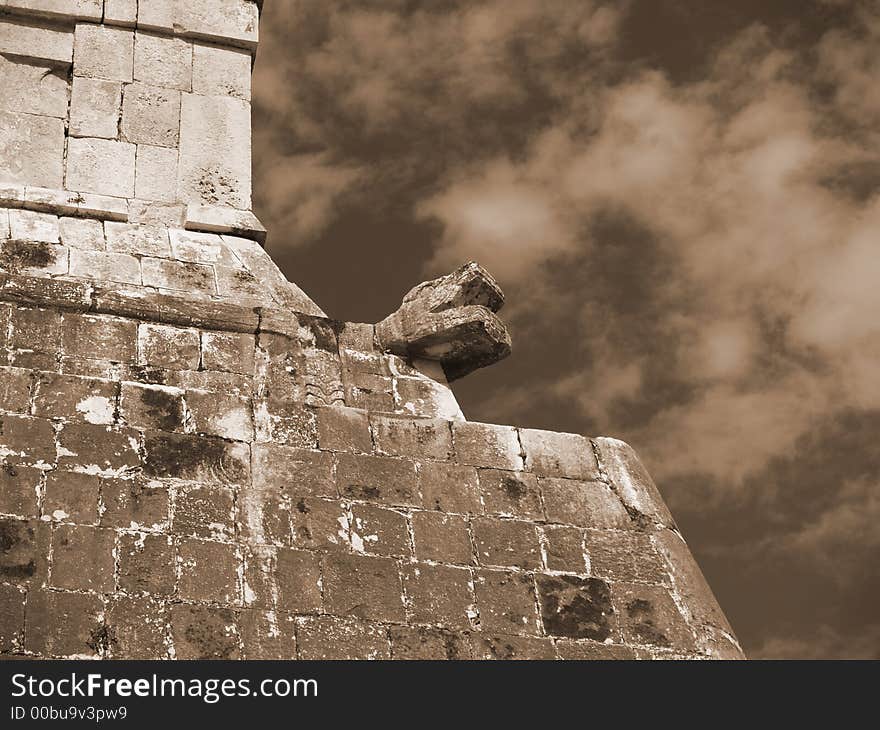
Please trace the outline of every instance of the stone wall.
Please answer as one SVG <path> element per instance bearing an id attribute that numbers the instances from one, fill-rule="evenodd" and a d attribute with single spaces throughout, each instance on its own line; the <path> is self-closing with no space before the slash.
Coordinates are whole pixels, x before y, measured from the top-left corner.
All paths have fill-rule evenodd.
<path id="1" fill-rule="evenodd" d="M 256 4 L 243 0 L 187 2 L 8 0 L 0 4 L 0 103 L 9 108 L 0 114 L 0 656 L 135 658 L 604 658 L 741 657 L 736 640 L 652 482 L 629 446 L 613 440 L 465 421 L 447 381 L 507 355 L 510 337 L 496 315 L 504 296 L 488 274 L 474 264 L 408 292 L 400 309 L 378 324 L 335 322 L 280 272 L 257 241 L 263 236 L 249 209 L 249 177 L 236 175 L 230 186 L 194 186 L 191 172 L 229 163 L 228 144 L 240 145 L 230 164 L 249 166 L 246 71 L 256 38 Z"/>
<path id="2" fill-rule="evenodd" d="M 0 205 L 18 205 L 33 209 L 50 205 L 55 212 L 86 211 L 102 219 L 136 223 L 147 218 L 197 230 L 244 233 L 259 238 L 264 231 L 251 213 L 250 79 L 258 28 L 258 6 L 249 0 L 202 0 L 182 3 L 176 0 L 6 0 L 0 4 L 0 179 L 7 185 L 0 193 Z"/>

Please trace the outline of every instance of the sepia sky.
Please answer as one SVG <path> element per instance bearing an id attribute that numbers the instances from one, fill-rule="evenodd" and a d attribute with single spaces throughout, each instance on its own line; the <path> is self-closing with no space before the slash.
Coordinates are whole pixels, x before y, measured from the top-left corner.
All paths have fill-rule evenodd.
<path id="1" fill-rule="evenodd" d="M 621 437 L 641 452 L 750 657 L 880 657 L 880 117 L 880 3 L 875 0 L 358 0 L 274 0 L 265 4 L 254 91 L 256 212 L 269 230 L 268 249 L 279 264 L 333 318 L 373 322 L 394 310 L 409 287 L 474 258 L 495 274 L 508 296 L 502 315 L 512 330 L 514 353 L 509 359 L 457 382 L 456 392 L 468 419 Z"/>

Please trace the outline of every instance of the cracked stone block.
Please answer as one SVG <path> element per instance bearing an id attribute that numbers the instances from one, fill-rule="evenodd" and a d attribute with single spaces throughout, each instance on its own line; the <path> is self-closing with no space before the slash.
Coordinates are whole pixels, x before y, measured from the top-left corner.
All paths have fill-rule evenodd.
<path id="1" fill-rule="evenodd" d="M 195 93 L 206 95 L 224 95 L 236 97 L 246 101 L 251 100 L 251 83 L 253 56 L 246 50 L 195 43 L 193 49 L 192 89 Z"/>
<path id="2" fill-rule="evenodd" d="M 520 429 L 520 438 L 525 454 L 525 468 L 542 476 L 564 477 L 585 480 L 598 480 L 600 476 L 590 440 L 578 434 L 561 433 L 534 429 Z"/>
<path id="3" fill-rule="evenodd" d="M 34 115 L 0 111 L 0 177 L 6 182 L 58 189 L 62 187 L 64 151 L 64 120 Z"/>
<path id="4" fill-rule="evenodd" d="M 585 527 L 631 529 L 634 525 L 619 499 L 604 482 L 588 482 L 570 479 L 542 478 L 540 482 L 547 518 L 550 522 L 567 524 Z"/>
<path id="5" fill-rule="evenodd" d="M 61 243 L 69 247 L 86 250 L 102 251 L 106 249 L 106 241 L 102 221 L 84 218 L 61 217 L 59 221 Z"/>
<path id="6" fill-rule="evenodd" d="M 589 529 L 586 533 L 586 548 L 590 558 L 591 574 L 616 581 L 632 581 L 669 584 L 668 569 L 651 539 L 650 535 L 632 530 L 626 531 Z"/>
<path id="7" fill-rule="evenodd" d="M 208 370 L 215 370 L 246 375 L 253 375 L 254 367 L 255 337 L 251 334 L 208 331 L 201 333 L 202 359 L 203 367 Z"/>
<path id="8" fill-rule="evenodd" d="M 183 94 L 181 111 L 180 160 L 178 174 L 178 198 L 190 202 L 198 202 L 208 205 L 224 205 L 244 210 L 251 207 L 251 131 L 250 104 L 239 99 L 228 97 Z"/>
<path id="9" fill-rule="evenodd" d="M 544 516 L 537 476 L 527 472 L 492 469 L 479 469 L 480 492 L 486 512 L 510 516 L 542 520 Z"/>
<path id="10" fill-rule="evenodd" d="M 117 140 L 118 135 L 122 94 L 122 83 L 84 77 L 74 77 L 72 87 L 70 113 L 70 135 L 76 137 L 93 137 Z"/>
<path id="11" fill-rule="evenodd" d="M 0 54 L 6 54 L 25 58 L 56 62 L 60 64 L 70 64 L 73 58 L 74 35 L 72 31 L 38 23 L 31 19 L 24 21 L 5 16 L 0 19 Z"/>
<path id="12" fill-rule="evenodd" d="M 176 149 L 172 148 L 139 144 L 137 149 L 135 193 L 138 198 L 169 202 L 176 200 L 176 188 L 178 153 Z"/>
<path id="13" fill-rule="evenodd" d="M 68 421 L 85 421 L 89 423 L 109 425 L 114 421 L 115 416 L 117 384 L 111 381 L 92 378 L 86 378 L 56 373 L 40 373 L 35 380 L 33 401 L 33 414 L 40 417 L 51 418 L 63 418 Z"/>
<path id="14" fill-rule="evenodd" d="M 74 44 L 73 71 L 75 76 L 82 76 L 130 83 L 133 79 L 134 34 L 132 31 L 108 26 L 81 23 L 76 26 Z"/>
<path id="15" fill-rule="evenodd" d="M 0 55 L 0 109 L 7 111 L 54 117 L 64 120 L 67 116 L 68 96 L 68 82 L 66 74 L 52 66 L 35 63 L 17 62 Z"/>
<path id="16" fill-rule="evenodd" d="M 134 56 L 134 80 L 162 87 L 190 91 L 193 84 L 193 48 L 191 42 L 182 38 L 164 36 L 141 31 L 136 33 Z"/>
<path id="17" fill-rule="evenodd" d="M 120 197 L 134 197 L 136 145 L 125 142 L 93 138 L 70 138 L 68 146 L 66 185 L 67 189 Z"/>
<path id="18" fill-rule="evenodd" d="M 69 469 L 80 468 L 91 473 L 104 472 L 123 473 L 140 465 L 139 442 L 139 434 L 129 429 L 119 429 L 97 424 L 79 423 L 70 423 L 64 425 L 59 435 L 58 466 Z"/>
<path id="19" fill-rule="evenodd" d="M 290 499 L 292 503 L 290 511 L 294 547 L 330 551 L 349 548 L 349 524 L 346 507 L 339 501 L 305 497 L 292 493 Z"/>
<path id="20" fill-rule="evenodd" d="M 127 86 L 124 93 L 121 130 L 124 137 L 128 142 L 173 148 L 177 147 L 181 129 L 181 95 L 179 91 L 141 83 L 134 83 Z"/>
<path id="21" fill-rule="evenodd" d="M 15 240 L 24 241 L 50 243 L 58 243 L 60 239 L 60 230 L 58 217 L 54 215 L 27 210 L 9 210 L 9 217 L 11 238 Z"/>
<path id="22" fill-rule="evenodd" d="M 357 504 L 351 507 L 350 537 L 353 549 L 357 552 L 393 557 L 409 556 L 411 551 L 408 524 L 406 516 L 399 512 L 370 505 Z"/>
<path id="23" fill-rule="evenodd" d="M 640 645 L 648 645 L 688 651 L 696 648 L 693 633 L 667 590 L 663 587 L 634 584 L 618 583 L 613 586 L 614 605 L 620 618 L 620 629 L 625 641 Z"/>
<path id="24" fill-rule="evenodd" d="M 543 528 L 546 565 L 549 570 L 578 573 L 583 574 L 586 570 L 585 547 L 584 542 L 585 538 L 583 530 L 573 527 L 548 525 Z"/>

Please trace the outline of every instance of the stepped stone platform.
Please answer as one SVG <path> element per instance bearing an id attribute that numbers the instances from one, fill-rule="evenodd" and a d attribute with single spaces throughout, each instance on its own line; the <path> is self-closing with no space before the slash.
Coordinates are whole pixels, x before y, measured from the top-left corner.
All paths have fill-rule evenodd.
<path id="1" fill-rule="evenodd" d="M 140 0 L 4 0 L 0 16 L 0 658 L 521 659 L 743 658 L 736 639 L 650 477 L 631 448 L 618 440 L 467 421 L 449 383 L 509 354 L 510 338 L 498 315 L 504 295 L 489 274 L 473 262 L 407 293 L 399 309 L 377 324 L 335 321 L 279 271 L 262 246 L 266 232 L 250 211 L 250 75 L 261 7 L 250 0 Z"/>

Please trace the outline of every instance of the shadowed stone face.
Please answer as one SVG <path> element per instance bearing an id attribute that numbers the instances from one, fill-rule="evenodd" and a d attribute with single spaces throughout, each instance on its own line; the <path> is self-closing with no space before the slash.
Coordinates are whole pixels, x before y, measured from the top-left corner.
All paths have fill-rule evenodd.
<path id="1" fill-rule="evenodd" d="M 495 314 L 503 306 L 504 298 L 503 293 L 489 273 L 473 261 L 450 274 L 418 285 L 406 295 L 400 308 L 376 325 L 376 332 L 379 342 L 385 350 L 401 356 L 439 361 L 450 381 L 498 361 L 510 354 L 511 348 L 510 336 L 505 326 Z"/>

